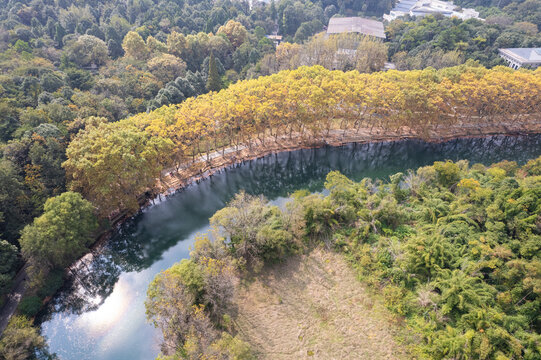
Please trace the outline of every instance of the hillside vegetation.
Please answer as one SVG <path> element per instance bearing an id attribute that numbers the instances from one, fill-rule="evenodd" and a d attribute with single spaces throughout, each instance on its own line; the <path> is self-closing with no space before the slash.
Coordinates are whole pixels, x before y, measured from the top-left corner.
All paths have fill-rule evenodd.
<path id="1" fill-rule="evenodd" d="M 356 183 L 337 172 L 328 173 L 326 184 L 327 196 L 302 191 L 295 193 L 284 209 L 269 205 L 265 199 L 241 193 L 227 206 L 210 219 L 215 240 L 201 238 L 195 244 L 190 260 L 184 260 L 156 276 L 148 291 L 147 316 L 164 334 L 162 350 L 167 359 L 208 357 L 251 358 L 260 346 L 255 334 L 271 324 L 254 324 L 251 330 L 247 321 L 232 322 L 239 308 L 245 315 L 253 301 L 241 288 L 256 278 L 253 296 L 257 294 L 257 283 L 268 284 L 273 290 L 281 287 L 261 268 L 321 244 L 334 249 L 348 259 L 362 281 L 357 286 L 370 286 L 382 297 L 386 307 L 404 320 L 405 329 L 412 335 L 409 344 L 412 356 L 430 359 L 538 359 L 541 354 L 541 158 L 536 158 L 520 168 L 513 162 L 505 161 L 489 166 L 448 161 L 393 175 L 386 181 L 366 179 Z M 300 287 L 296 296 L 301 296 L 311 276 L 296 277 L 304 272 L 300 268 L 281 283 Z M 332 346 L 332 339 L 319 338 L 313 345 L 322 348 Z M 334 289 L 331 285 L 317 294 L 320 299 L 332 296 Z M 297 303 L 299 315 L 308 310 L 306 302 Z M 354 302 L 348 305 L 354 315 L 360 306 Z M 361 334 L 369 330 L 361 325 L 354 330 Z M 322 285 L 328 280 L 324 272 L 320 272 Z M 275 318 L 287 326 L 289 319 Z M 339 314 L 323 314 L 330 319 Z"/>
<path id="2" fill-rule="evenodd" d="M 477 19 L 470 19 L 465 21 L 455 18 L 450 18 L 439 15 L 434 15 L 413 19 L 398 19 L 390 23 L 386 28 L 387 39 L 389 40 L 389 56 L 391 61 L 401 70 L 425 68 L 429 66 L 440 68 L 461 64 L 469 59 L 478 61 L 483 65 L 487 67 L 506 64 L 499 54 L 498 48 L 541 47 L 541 35 L 538 31 L 541 21 L 541 0 L 530 0 L 521 5 L 537 3 L 528 11 L 520 11 L 518 16 L 514 19 L 506 15 L 490 16 L 485 21 Z"/>
<path id="3" fill-rule="evenodd" d="M 0 333 L 17 305 L 17 314 L 32 319 L 62 285 L 67 275 L 64 268 L 81 256 L 110 225 L 137 211 L 143 202 L 160 191 L 175 189 L 217 168 L 271 152 L 320 144 L 406 137 L 437 138 L 482 134 L 539 131 L 540 72 L 500 68 L 499 47 L 540 46 L 541 0 L 456 0 L 458 6 L 475 6 L 487 21 L 448 19 L 438 15 L 416 20 L 408 17 L 388 23 L 386 41 L 348 34 L 325 36 L 325 25 L 335 16 L 380 17 L 394 6 L 398 0 L 280 0 L 260 1 L 230 0 L 0 0 L 0 305 L 6 314 L 0 322 Z M 44 352 L 42 339 L 25 342 L 24 338 L 37 336 L 24 317 L 16 317 L 6 331 L 13 347 L 0 343 L 0 358 L 33 357 L 34 349 Z M 399 69 L 420 69 L 424 71 L 365 75 L 380 70 L 391 59 Z M 278 46 L 266 35 L 281 34 L 283 42 Z M 290 69 L 270 77 L 256 78 Z"/>

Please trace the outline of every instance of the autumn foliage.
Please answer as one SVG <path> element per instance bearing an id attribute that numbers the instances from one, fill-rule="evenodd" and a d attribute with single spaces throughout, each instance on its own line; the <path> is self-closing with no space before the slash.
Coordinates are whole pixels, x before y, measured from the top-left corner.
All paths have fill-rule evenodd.
<path id="1" fill-rule="evenodd" d="M 183 164 L 201 154 L 241 146 L 251 147 L 255 142 L 261 145 L 282 139 L 296 139 L 308 143 L 322 140 L 333 130 L 381 132 L 400 130 L 422 138 L 435 134 L 442 128 L 471 129 L 473 134 L 481 126 L 526 124 L 538 118 L 541 108 L 541 71 L 514 71 L 504 67 L 489 68 L 461 66 L 439 70 L 393 71 L 363 75 L 358 72 L 330 71 L 319 66 L 301 68 L 251 80 L 241 81 L 220 92 L 213 92 L 189 99 L 179 105 L 165 106 L 149 113 L 143 113 L 118 122 L 88 128 L 77 136 L 67 150 L 68 159 L 64 165 L 72 189 L 81 192 L 98 206 L 105 215 L 116 209 L 138 207 L 134 199 L 152 186 L 164 168 Z"/>

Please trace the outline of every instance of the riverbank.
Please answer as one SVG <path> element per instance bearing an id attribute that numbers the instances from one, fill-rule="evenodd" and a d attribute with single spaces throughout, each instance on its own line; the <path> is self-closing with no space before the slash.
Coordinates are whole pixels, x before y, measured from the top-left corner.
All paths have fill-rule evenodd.
<path id="1" fill-rule="evenodd" d="M 256 140 L 249 146 L 241 146 L 237 149 L 231 148 L 206 154 L 201 156 L 189 166 L 179 171 L 171 169 L 165 170 L 157 183 L 155 197 L 161 200 L 161 196 L 170 196 L 185 187 L 211 176 L 222 169 L 241 163 L 277 153 L 328 146 L 342 146 L 352 143 L 360 144 L 417 139 L 429 142 L 443 142 L 461 138 L 483 137 L 497 135 L 506 135 L 511 136 L 541 133 L 541 120 L 533 119 L 529 121 L 523 121 L 519 123 L 502 123 L 498 126 L 488 125 L 439 127 L 435 130 L 420 134 L 416 133 L 405 127 L 397 131 L 392 132 L 375 129 L 333 129 L 322 138 L 304 138 L 284 136 L 276 139 L 267 138 L 263 141 Z"/>

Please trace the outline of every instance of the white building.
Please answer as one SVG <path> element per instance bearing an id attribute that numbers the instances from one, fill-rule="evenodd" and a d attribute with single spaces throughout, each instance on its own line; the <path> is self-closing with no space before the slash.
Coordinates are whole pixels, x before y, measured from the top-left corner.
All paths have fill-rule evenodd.
<path id="1" fill-rule="evenodd" d="M 510 68 L 517 69 L 523 66 L 527 66 L 532 68 L 536 68 L 541 66 L 541 48 L 505 48 L 499 50 L 500 57 L 507 61 Z"/>
<path id="2" fill-rule="evenodd" d="M 385 39 L 386 37 L 384 30 L 384 24 L 379 21 L 358 17 L 334 17 L 329 20 L 327 31 L 327 34 L 353 33 L 357 33 L 366 35 L 381 39 Z"/>
<path id="3" fill-rule="evenodd" d="M 476 18 L 479 19 L 479 13 L 473 9 L 468 8 L 457 11 L 458 8 L 451 2 L 436 0 L 400 0 L 390 12 L 390 14 L 383 15 L 384 20 L 391 21 L 399 17 L 407 15 L 414 16 L 424 16 L 438 13 L 450 17 L 456 17 L 465 20 L 472 18 Z"/>
<path id="4" fill-rule="evenodd" d="M 275 34 L 273 35 L 265 35 L 265 37 L 272 41 L 276 45 L 274 46 L 278 46 L 282 41 L 283 37 L 281 35 L 277 35 Z"/>

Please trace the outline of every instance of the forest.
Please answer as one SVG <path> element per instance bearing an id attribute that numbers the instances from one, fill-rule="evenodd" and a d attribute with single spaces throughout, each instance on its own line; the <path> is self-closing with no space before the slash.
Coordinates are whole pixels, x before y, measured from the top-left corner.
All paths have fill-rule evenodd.
<path id="1" fill-rule="evenodd" d="M 387 40 L 383 42 L 357 35 L 324 36 L 325 27 L 332 16 L 361 16 L 379 18 L 395 5 L 396 1 L 279 0 L 270 2 L 137 0 L 131 1 L 0 0 L 0 308 L 5 302 L 16 274 L 25 266 L 30 278 L 30 290 L 21 302 L 17 313 L 0 343 L 0 357 L 21 351 L 22 358 L 31 357 L 35 348 L 40 358 L 48 358 L 45 342 L 29 321 L 64 283 L 64 269 L 89 250 L 98 235 L 110 228 L 112 219 L 138 211 L 143 197 L 157 193 L 157 184 L 166 173 L 175 174 L 216 152 L 261 146 L 289 138 L 307 145 L 322 141 L 333 132 L 366 132 L 372 135 L 398 131 L 426 139 L 442 130 L 488 128 L 492 126 L 529 127 L 540 112 L 541 72 L 525 69 L 516 72 L 504 67 L 496 52 L 499 47 L 541 46 L 538 29 L 541 24 L 540 0 L 512 1 L 456 1 L 457 5 L 477 7 L 486 21 L 449 19 L 437 16 L 400 19 L 386 25 Z M 380 72 L 389 60 L 401 71 Z M 278 46 L 265 35 L 280 34 L 284 39 Z M 339 52 L 343 47 L 356 53 L 352 56 Z"/>
<path id="2" fill-rule="evenodd" d="M 411 20 L 403 19 L 398 19 L 389 24 L 386 30 L 389 42 L 389 57 L 398 69 L 404 70 L 411 69 L 421 69 L 430 66 L 438 69 L 461 64 L 468 60 L 475 60 L 487 67 L 505 64 L 498 54 L 498 48 L 524 48 L 541 46 L 541 36 L 538 31 L 541 21 L 541 4 L 537 4 L 531 17 L 520 16 L 515 18 L 506 13 L 488 16 L 485 20 L 471 19 L 464 21 L 454 18 L 447 18 L 440 15 Z"/>
<path id="3" fill-rule="evenodd" d="M 164 170 L 177 171 L 194 163 L 199 156 L 214 151 L 271 143 L 280 139 L 296 139 L 301 143 L 321 140 L 333 130 L 366 131 L 375 134 L 402 129 L 421 138 L 445 129 L 503 125 L 528 127 L 540 111 L 541 71 L 515 71 L 502 67 L 490 70 L 477 66 L 462 66 L 448 69 L 362 74 L 356 71 L 332 71 L 316 66 L 281 72 L 271 76 L 238 82 L 224 90 L 188 99 L 179 105 L 166 106 L 116 122 L 108 122 L 102 118 L 90 117 L 74 129 L 64 155 L 65 139 L 58 128 L 51 124 L 40 124 L 36 130 L 4 148 L 4 196 L 2 232 L 12 243 L 20 245 L 35 287 L 42 290 L 22 302 L 23 311 L 31 316 L 39 310 L 42 299 L 52 294 L 61 283 L 61 269 L 86 251 L 95 235 L 107 225 L 107 221 L 98 221 L 95 216 L 106 219 L 122 211 L 134 212 L 139 209 L 141 195 L 154 189 Z M 17 264 L 15 247 L 6 243 L 6 288 Z M 59 233 L 63 234 L 65 245 L 57 246 Z M 80 223 L 72 229 L 69 223 Z M 22 229 L 21 238 L 16 237 Z"/>
<path id="4" fill-rule="evenodd" d="M 384 180 L 367 178 L 355 183 L 337 171 L 329 173 L 325 185 L 328 195 L 298 191 L 292 195 L 285 207 L 270 205 L 264 198 L 240 193 L 225 207 L 211 218 L 212 233 L 197 240 L 188 259 L 183 260 L 155 277 L 147 292 L 147 317 L 164 333 L 161 359 L 195 359 L 203 357 L 256 358 L 258 351 L 242 340 L 231 312 L 234 291 L 248 282 L 242 280 L 258 274 L 265 265 L 283 261 L 287 257 L 322 247 L 343 254 L 356 270 L 361 281 L 370 285 L 383 299 L 386 307 L 403 319 L 408 330 L 413 333 L 408 343 L 411 358 L 431 359 L 538 359 L 541 355 L 539 346 L 541 325 L 541 156 L 520 167 L 515 162 L 505 161 L 488 166 L 460 161 L 447 161 L 395 174 Z"/>

